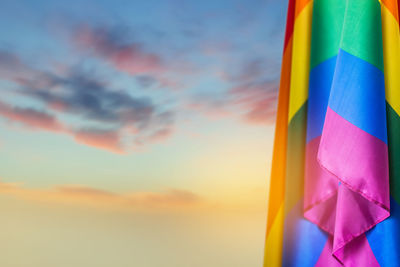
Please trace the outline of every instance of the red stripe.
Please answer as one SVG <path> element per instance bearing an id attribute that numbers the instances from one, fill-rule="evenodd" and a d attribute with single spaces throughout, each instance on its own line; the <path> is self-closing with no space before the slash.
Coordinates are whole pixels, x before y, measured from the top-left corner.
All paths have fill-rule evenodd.
<path id="1" fill-rule="evenodd" d="M 397 14 L 399 17 L 400 13 L 400 0 L 398 0 L 397 3 L 398 12 Z M 400 26 L 400 19 L 398 21 Z"/>
<path id="2" fill-rule="evenodd" d="M 284 45 L 284 48 L 285 50 L 289 41 L 289 40 L 293 34 L 294 27 L 295 13 L 295 4 L 296 0 L 289 0 L 287 16 L 286 29 Z"/>

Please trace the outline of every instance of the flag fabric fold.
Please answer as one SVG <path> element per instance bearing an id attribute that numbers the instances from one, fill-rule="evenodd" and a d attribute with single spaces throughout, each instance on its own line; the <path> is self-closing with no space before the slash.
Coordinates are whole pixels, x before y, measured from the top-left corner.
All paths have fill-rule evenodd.
<path id="1" fill-rule="evenodd" d="M 288 42 L 286 37 L 282 73 L 270 190 L 276 193 L 276 183 L 280 181 L 280 233 L 274 233 L 279 242 L 268 241 L 271 234 L 271 220 L 278 217 L 269 210 L 267 228 L 267 242 L 263 266 L 400 266 L 400 146 L 400 80 L 398 76 L 400 69 L 399 0 L 298 0 L 289 2 L 287 33 L 291 31 L 290 46 L 290 60 L 287 56 Z M 276 196 L 270 193 L 269 208 L 276 203 Z M 278 177 L 275 171 L 278 165 L 281 171 Z M 281 151 L 279 159 L 276 151 Z"/>

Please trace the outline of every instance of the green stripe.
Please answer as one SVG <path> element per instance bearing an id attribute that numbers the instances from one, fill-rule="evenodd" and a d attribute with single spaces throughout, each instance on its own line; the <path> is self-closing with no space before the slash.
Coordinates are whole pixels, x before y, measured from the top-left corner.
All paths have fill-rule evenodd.
<path id="1" fill-rule="evenodd" d="M 305 151 L 306 129 L 307 107 L 307 100 L 293 117 L 289 124 L 288 129 L 287 158 L 285 192 L 285 214 L 287 214 L 298 202 L 302 197 L 304 193 L 304 173 Z"/>
<path id="2" fill-rule="evenodd" d="M 341 39 L 341 34 L 343 26 L 346 4 L 346 0 L 315 0 L 313 8 L 312 34 L 310 67 L 311 69 L 326 60 L 337 55 Z"/>
<path id="3" fill-rule="evenodd" d="M 400 117 L 391 106 L 387 102 L 387 119 L 388 135 L 389 157 L 389 162 L 390 184 L 390 189 L 392 197 L 400 204 Z"/>
<path id="4" fill-rule="evenodd" d="M 381 24 L 381 10 L 379 0 L 347 0 L 347 4 L 342 37 L 341 48 L 347 52 L 364 60 L 374 65 L 383 71 L 382 25 Z"/>
<path id="5" fill-rule="evenodd" d="M 368 62 L 383 70 L 382 37 L 381 12 L 380 5 L 378 0 L 315 0 L 313 8 L 313 17 L 311 49 L 312 53 L 310 61 L 310 65 L 311 69 L 322 62 L 336 55 L 340 47 L 347 52 Z"/>

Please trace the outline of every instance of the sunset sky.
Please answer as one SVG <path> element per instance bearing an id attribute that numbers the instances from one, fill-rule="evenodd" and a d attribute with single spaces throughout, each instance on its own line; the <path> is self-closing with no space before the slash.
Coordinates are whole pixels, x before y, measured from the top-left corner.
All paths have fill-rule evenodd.
<path id="1" fill-rule="evenodd" d="M 55 267 L 124 266 L 216 266 L 261 266 L 266 215 L 267 183 L 269 173 L 287 1 L 267 0 L 221 0 L 217 1 L 151 0 L 108 1 L 104 0 L 34 1 L 0 0 L 0 162 L 0 209 L 3 214 L 0 224 L 1 251 L 0 266 Z"/>

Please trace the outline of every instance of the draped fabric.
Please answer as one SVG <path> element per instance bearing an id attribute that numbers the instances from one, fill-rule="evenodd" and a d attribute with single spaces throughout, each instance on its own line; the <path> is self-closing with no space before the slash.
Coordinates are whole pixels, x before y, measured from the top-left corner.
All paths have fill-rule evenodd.
<path id="1" fill-rule="evenodd" d="M 400 266 L 400 62 L 399 7 L 398 0 L 290 0 L 289 4 L 283 56 L 269 199 L 264 266 Z"/>

